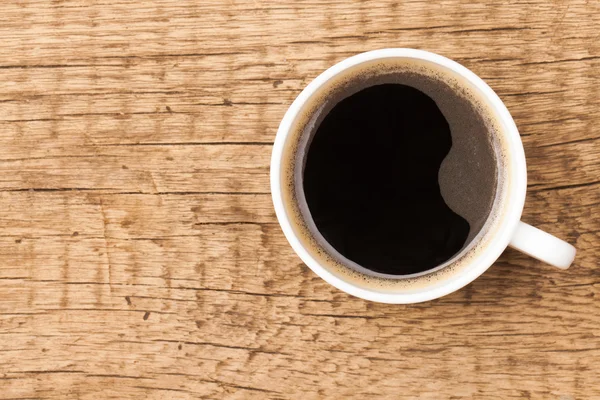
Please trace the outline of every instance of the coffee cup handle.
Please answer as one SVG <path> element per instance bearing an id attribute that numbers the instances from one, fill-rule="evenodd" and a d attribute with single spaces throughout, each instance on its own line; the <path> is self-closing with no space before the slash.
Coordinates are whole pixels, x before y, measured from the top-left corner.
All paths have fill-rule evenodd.
<path id="1" fill-rule="evenodd" d="M 509 246 L 532 257 L 561 269 L 568 269 L 574 259 L 576 252 L 575 247 L 568 243 L 552 235 L 521 221 L 520 221 L 509 243 Z"/>

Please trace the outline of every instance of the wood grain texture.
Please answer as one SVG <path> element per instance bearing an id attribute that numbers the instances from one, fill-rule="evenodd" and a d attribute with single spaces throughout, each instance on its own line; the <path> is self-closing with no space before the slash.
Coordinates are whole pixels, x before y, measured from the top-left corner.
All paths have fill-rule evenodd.
<path id="1" fill-rule="evenodd" d="M 210 399 L 365 398 L 480 399 L 535 398 L 568 400 L 600 398 L 600 314 L 599 297 L 600 193 L 600 2 L 591 0 L 517 1 L 361 1 L 145 1 L 21 0 L 0 3 L 0 250 L 0 399 Z M 385 47 L 414 47 L 437 52 L 459 61 L 485 79 L 506 103 L 520 129 L 528 161 L 529 185 L 524 220 L 574 243 L 579 252 L 573 268 L 564 273 L 510 250 L 483 276 L 459 292 L 429 303 L 403 306 L 369 303 L 344 294 L 323 282 L 296 258 L 276 222 L 269 195 L 268 168 L 273 139 L 283 113 L 306 84 L 328 66 L 358 52 Z"/>

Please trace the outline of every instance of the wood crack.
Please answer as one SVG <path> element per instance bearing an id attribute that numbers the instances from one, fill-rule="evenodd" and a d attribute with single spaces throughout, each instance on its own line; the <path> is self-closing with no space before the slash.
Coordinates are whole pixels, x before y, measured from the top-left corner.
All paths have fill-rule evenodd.
<path id="1" fill-rule="evenodd" d="M 109 241 L 107 233 L 107 225 L 108 223 L 104 207 L 102 198 L 99 199 L 99 204 L 102 217 L 103 227 L 103 234 L 105 247 L 106 255 L 108 266 L 108 280 L 110 291 L 112 293 L 112 264 L 109 246 Z"/>
<path id="2" fill-rule="evenodd" d="M 576 188 L 592 186 L 599 184 L 600 180 L 596 181 L 574 184 L 557 186 L 538 188 L 537 187 L 543 184 L 536 184 L 528 185 L 528 191 L 532 192 L 551 191 L 559 190 Z"/>

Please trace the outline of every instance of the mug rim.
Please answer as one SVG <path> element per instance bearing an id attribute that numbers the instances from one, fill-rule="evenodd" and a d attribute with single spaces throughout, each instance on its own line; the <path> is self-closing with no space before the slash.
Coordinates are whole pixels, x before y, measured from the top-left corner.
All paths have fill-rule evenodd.
<path id="1" fill-rule="evenodd" d="M 507 247 L 520 219 L 524 205 L 527 185 L 526 166 L 524 151 L 520 136 L 513 119 L 505 105 L 495 92 L 477 75 L 457 62 L 440 55 L 422 50 L 403 48 L 388 48 L 361 53 L 345 59 L 325 70 L 304 88 L 286 112 L 279 126 L 273 148 L 270 169 L 270 181 L 272 198 L 277 218 L 286 238 L 296 253 L 308 267 L 327 282 L 340 290 L 360 298 L 372 301 L 397 304 L 417 303 L 438 298 L 458 290 L 473 281 L 490 267 Z M 504 201 L 505 212 L 499 223 L 498 227 L 484 250 L 471 262 L 471 266 L 457 273 L 454 277 L 433 288 L 420 288 L 410 293 L 382 292 L 341 279 L 318 262 L 306 249 L 295 234 L 290 220 L 284 206 L 281 187 L 281 162 L 285 145 L 296 118 L 302 111 L 314 93 L 343 71 L 364 63 L 389 58 L 411 59 L 431 62 L 449 70 L 467 81 L 480 91 L 486 104 L 495 112 L 498 120 L 504 127 L 500 130 L 507 145 L 506 149 L 510 155 L 508 165 L 508 179 L 512 187 Z"/>

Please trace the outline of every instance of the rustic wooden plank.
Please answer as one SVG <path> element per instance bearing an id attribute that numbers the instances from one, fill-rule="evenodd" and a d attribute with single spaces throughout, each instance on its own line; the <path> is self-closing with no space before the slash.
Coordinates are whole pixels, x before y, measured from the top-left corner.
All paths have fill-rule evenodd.
<path id="1" fill-rule="evenodd" d="M 154 193 L 171 192 L 254 192 L 263 193 L 269 190 L 268 172 L 272 145 L 256 144 L 232 144 L 217 146 L 170 145 L 154 146 L 121 146 L 93 147 L 73 146 L 69 154 L 57 155 L 37 155 L 25 149 L 14 158 L 0 161 L 0 166 L 2 170 L 1 187 L 6 190 L 49 189 L 68 189 L 109 190 L 127 192 Z M 39 149 L 41 154 L 49 149 Z M 63 147 L 59 147 L 57 152 L 61 152 Z"/>
<path id="2" fill-rule="evenodd" d="M 217 144 L 160 144 L 147 146 L 134 144 L 90 146 L 73 144 L 65 146 L 59 144 L 54 148 L 13 145 L 12 158 L 0 159 L 0 190 L 43 189 L 72 189 L 151 193 L 190 192 L 242 192 L 265 193 L 269 191 L 268 174 L 272 145 L 268 143 L 253 142 L 244 144 L 233 143 Z M 528 185 L 535 190 L 578 185 L 591 185 L 598 182 L 600 167 L 597 158 L 600 141 L 593 139 L 562 144 L 526 146 L 529 170 Z"/>

